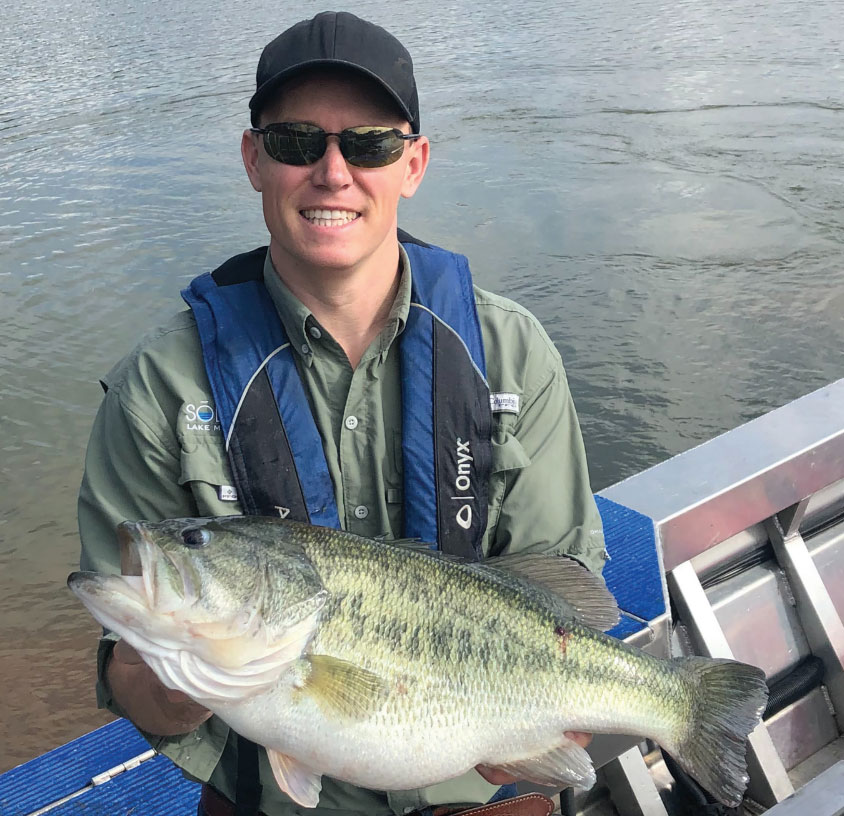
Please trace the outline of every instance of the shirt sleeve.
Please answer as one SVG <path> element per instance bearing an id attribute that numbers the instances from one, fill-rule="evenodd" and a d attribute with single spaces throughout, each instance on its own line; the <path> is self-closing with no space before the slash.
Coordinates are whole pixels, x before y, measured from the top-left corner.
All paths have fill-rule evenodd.
<path id="1" fill-rule="evenodd" d="M 503 445 L 516 449 L 506 454 L 516 467 L 506 462 L 504 494 L 498 517 L 494 548 L 496 555 L 529 550 L 562 554 L 574 558 L 599 575 L 606 559 L 602 525 L 590 485 L 584 444 L 562 363 L 555 353 L 556 359 L 544 383 L 530 394 L 518 415 L 503 415 L 499 420 L 498 438 Z"/>
<path id="2" fill-rule="evenodd" d="M 180 484 L 181 473 L 180 450 L 174 431 L 163 422 L 157 428 L 126 403 L 119 390 L 112 389 L 107 392 L 96 417 L 88 445 L 78 507 L 78 521 L 82 545 L 81 564 L 83 569 L 114 573 L 120 570 L 120 553 L 115 531 L 118 524 L 125 520 L 156 520 L 198 515 L 192 492 Z M 196 779 L 206 780 L 216 767 L 225 745 L 229 728 L 214 716 L 190 734 L 164 737 L 140 731 L 153 747 L 180 765 L 188 765 Z M 117 637 L 106 631 L 100 641 L 97 656 L 97 704 L 118 716 L 125 716 L 125 712 L 114 700 L 106 679 L 105 670 Z"/>
<path id="3" fill-rule="evenodd" d="M 118 391 L 108 391 L 100 407 L 89 440 L 78 504 L 78 522 L 82 547 L 80 563 L 82 569 L 115 574 L 120 571 L 120 553 L 115 529 L 121 521 L 192 516 L 195 509 L 190 491 L 182 489 L 179 484 L 180 468 L 175 439 L 166 440 L 166 433 L 154 430 L 135 413 L 124 406 Z M 121 717 L 126 715 L 113 700 L 105 680 L 105 668 L 116 638 L 112 633 L 104 633 L 98 651 L 97 703 Z"/>
<path id="4" fill-rule="evenodd" d="M 180 486 L 181 468 L 178 443 L 171 428 L 154 428 L 124 403 L 119 392 L 110 390 L 106 394 L 96 417 L 88 445 L 78 507 L 78 521 L 82 547 L 81 568 L 103 572 L 119 572 L 120 555 L 115 533 L 117 525 L 124 520 L 156 520 L 197 515 L 191 491 Z"/>

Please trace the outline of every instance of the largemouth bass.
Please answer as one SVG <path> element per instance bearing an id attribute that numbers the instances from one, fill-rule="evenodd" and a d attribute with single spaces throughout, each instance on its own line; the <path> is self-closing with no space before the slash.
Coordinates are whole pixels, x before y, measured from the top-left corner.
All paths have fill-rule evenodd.
<path id="1" fill-rule="evenodd" d="M 180 519 L 158 523 L 126 522 L 119 527 L 123 575 L 72 572 L 67 582 L 97 620 L 135 647 L 167 687 L 180 690 L 222 717 L 236 732 L 266 747 L 278 786 L 303 807 L 317 806 L 323 774 L 363 787 L 380 790 L 405 790 L 436 784 L 482 764 L 542 785 L 589 788 L 596 778 L 588 752 L 564 736 L 565 731 L 632 734 L 655 740 L 710 792 L 729 807 L 739 804 L 748 780 L 745 753 L 747 735 L 759 723 L 767 695 L 763 671 L 734 661 L 694 657 L 661 660 L 601 633 L 619 618 L 615 602 L 601 580 L 568 558 L 533 554 L 514 555 L 471 564 L 440 557 L 428 551 L 363 538 L 340 531 L 276 519 L 237 516 L 214 519 Z"/>

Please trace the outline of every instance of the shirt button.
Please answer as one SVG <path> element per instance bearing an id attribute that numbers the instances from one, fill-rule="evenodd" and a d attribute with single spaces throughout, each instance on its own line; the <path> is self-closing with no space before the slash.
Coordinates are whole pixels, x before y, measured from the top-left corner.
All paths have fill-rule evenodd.
<path id="1" fill-rule="evenodd" d="M 321 337 L 321 333 L 320 329 L 316 326 L 311 326 L 309 330 L 310 335 L 315 339 L 319 339 Z"/>
<path id="2" fill-rule="evenodd" d="M 359 422 L 356 416 L 352 415 L 346 417 L 344 425 L 350 430 L 354 430 L 358 426 Z"/>
<path id="3" fill-rule="evenodd" d="M 303 343 L 305 344 L 302 344 L 301 349 L 302 353 L 306 355 L 311 353 L 311 349 L 307 343 Z"/>
<path id="4" fill-rule="evenodd" d="M 360 505 L 354 508 L 354 513 L 355 517 L 359 519 L 363 519 L 367 518 L 369 512 L 367 507 L 363 505 Z"/>

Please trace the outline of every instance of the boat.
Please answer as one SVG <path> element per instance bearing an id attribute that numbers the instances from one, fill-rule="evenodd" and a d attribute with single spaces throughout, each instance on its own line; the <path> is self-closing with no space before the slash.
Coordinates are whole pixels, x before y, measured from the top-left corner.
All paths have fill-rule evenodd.
<path id="1" fill-rule="evenodd" d="M 746 813 L 777 816 L 840 816 L 844 811 L 844 378 L 597 493 L 610 560 L 603 573 L 624 614 L 611 633 L 659 656 L 694 654 L 735 658 L 764 668 L 771 693 L 764 720 L 748 738 L 750 781 L 743 808 Z M 117 720 L 0 775 L 0 816 L 63 816 L 81 813 L 165 815 L 195 814 L 200 786 L 185 779 L 171 761 L 155 753 L 127 720 Z M 678 816 L 689 813 L 719 813 L 718 807 L 653 744 L 635 737 L 597 735 L 589 749 L 598 770 L 598 783 L 590 790 L 559 793 L 561 813 L 600 816 Z"/>

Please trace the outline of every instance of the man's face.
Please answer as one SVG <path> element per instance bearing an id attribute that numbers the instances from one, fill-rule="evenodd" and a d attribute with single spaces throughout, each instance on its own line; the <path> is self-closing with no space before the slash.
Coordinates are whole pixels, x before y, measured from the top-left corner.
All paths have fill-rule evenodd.
<path id="1" fill-rule="evenodd" d="M 426 138 L 406 142 L 402 156 L 393 164 L 379 168 L 360 168 L 348 164 L 341 154 L 337 138 L 329 138 L 325 155 L 314 164 L 302 166 L 285 165 L 268 157 L 260 135 L 246 131 L 242 142 L 243 161 L 253 187 L 262 194 L 263 212 L 271 238 L 272 259 L 282 275 L 285 270 L 308 273 L 347 272 L 373 267 L 375 272 L 389 260 L 395 261 L 398 199 L 412 196 L 420 183 L 427 165 L 429 148 Z M 398 127 L 404 132 L 411 132 L 408 124 L 386 104 L 373 82 L 353 74 L 321 73 L 303 77 L 285 86 L 279 102 L 262 113 L 262 126 L 272 122 L 301 122 L 315 125 L 329 132 L 339 132 L 346 128 L 363 125 Z M 332 212 L 331 223 L 326 225 L 325 211 Z M 395 274 L 395 266 L 383 274 Z"/>

